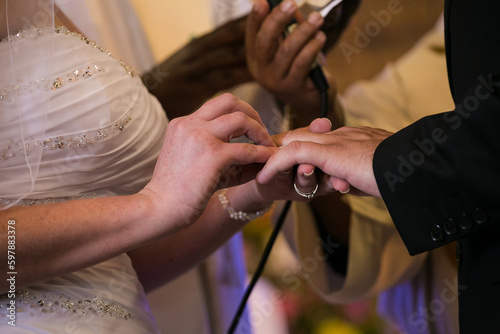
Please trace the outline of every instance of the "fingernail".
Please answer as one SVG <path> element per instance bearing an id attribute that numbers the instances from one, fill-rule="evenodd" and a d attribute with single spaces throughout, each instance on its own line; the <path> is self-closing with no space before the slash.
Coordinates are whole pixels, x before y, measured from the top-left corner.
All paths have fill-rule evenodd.
<path id="1" fill-rule="evenodd" d="M 323 118 L 325 119 L 329 122 L 330 126 L 331 129 L 333 125 L 330 119 L 328 118 Z"/>
<path id="2" fill-rule="evenodd" d="M 317 12 L 313 12 L 308 15 L 307 21 L 312 24 L 315 25 L 321 21 L 323 19 L 321 15 Z"/>
<path id="3" fill-rule="evenodd" d="M 309 177 L 313 175 L 315 171 L 315 168 L 313 168 L 310 173 L 304 173 L 303 175 L 307 177 Z"/>
<path id="4" fill-rule="evenodd" d="M 339 191 L 341 194 L 345 194 L 349 193 L 350 189 L 349 187 L 345 192 L 339 190 Z"/>
<path id="5" fill-rule="evenodd" d="M 321 42 L 324 42 L 326 40 L 326 36 L 324 32 L 320 31 L 318 31 L 315 35 L 315 39 Z M 325 64 L 320 64 L 323 65 Z"/>
<path id="6" fill-rule="evenodd" d="M 285 12 L 286 13 L 290 13 L 294 11 L 295 11 L 295 4 L 293 1 L 289 0 L 286 0 L 282 2 L 280 6 L 281 11 Z"/>
<path id="7" fill-rule="evenodd" d="M 263 12 L 264 10 L 264 6 L 262 2 L 258 1 L 254 4 L 253 9 L 253 10 L 255 13 L 259 13 L 259 14 Z"/>

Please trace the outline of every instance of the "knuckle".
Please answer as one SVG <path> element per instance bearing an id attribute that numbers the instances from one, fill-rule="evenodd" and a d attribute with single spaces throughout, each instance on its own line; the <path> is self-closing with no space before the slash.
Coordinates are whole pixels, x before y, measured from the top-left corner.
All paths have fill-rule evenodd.
<path id="1" fill-rule="evenodd" d="M 186 122 L 186 121 L 183 116 L 179 118 L 175 118 L 169 121 L 168 125 L 167 130 L 172 132 L 175 131 L 176 133 L 179 132 L 185 132 L 188 128 L 190 122 Z"/>
<path id="2" fill-rule="evenodd" d="M 282 140 L 283 145 L 286 145 L 291 143 L 292 142 L 296 141 L 295 136 L 295 132 L 293 131 L 289 131 L 283 135 Z"/>
<path id="3" fill-rule="evenodd" d="M 227 116 L 228 118 L 229 123 L 230 123 L 239 127 L 243 127 L 244 126 L 248 127 L 247 120 L 247 116 L 241 111 L 234 111 Z"/>
<path id="4" fill-rule="evenodd" d="M 212 107 L 216 107 L 218 108 L 224 106 L 228 107 L 232 106 L 236 104 L 237 99 L 233 94 L 229 93 L 224 93 L 219 96 L 215 98 L 208 101 L 207 104 L 208 104 Z"/>
<path id="5" fill-rule="evenodd" d="M 245 121 L 247 117 L 246 114 L 241 111 L 236 111 L 232 113 L 233 115 L 237 120 L 238 121 L 244 122 Z"/>
<path id="6" fill-rule="evenodd" d="M 277 58 L 282 57 L 286 57 L 294 53 L 294 46 L 288 41 L 287 41 L 283 43 L 282 44 L 278 50 L 277 54 Z"/>
<path id="7" fill-rule="evenodd" d="M 303 143 L 302 142 L 297 140 L 292 140 L 287 146 L 289 150 L 292 154 L 296 153 L 300 151 L 303 145 Z"/>
<path id="8" fill-rule="evenodd" d="M 305 57 L 298 57 L 295 62 L 295 66 L 296 66 L 298 70 L 303 71 L 301 70 L 309 69 L 311 66 L 311 61 L 308 59 L 303 58 Z"/>
<path id="9" fill-rule="evenodd" d="M 225 92 L 227 93 L 225 93 L 221 95 L 221 99 L 222 99 L 229 105 L 235 105 L 237 103 L 238 99 L 235 95 Z"/>

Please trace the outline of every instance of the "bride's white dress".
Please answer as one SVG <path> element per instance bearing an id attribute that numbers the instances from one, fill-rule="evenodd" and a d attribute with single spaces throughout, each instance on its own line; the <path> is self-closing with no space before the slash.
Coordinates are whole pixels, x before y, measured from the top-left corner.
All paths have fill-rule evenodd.
<path id="1" fill-rule="evenodd" d="M 50 107 L 45 138 L 32 138 L 32 144 L 43 145 L 43 152 L 38 178 L 33 192 L 21 204 L 28 205 L 81 198 L 89 198 L 130 194 L 139 191 L 151 177 L 155 162 L 163 140 L 167 119 L 158 101 L 150 95 L 138 76 L 134 76 L 126 66 L 100 47 L 76 34 L 60 29 L 54 36 L 54 63 L 56 76 L 48 84 L 40 77 L 42 84 L 5 82 L 5 70 L 0 79 L 0 107 L 6 111 L 13 107 L 16 97 L 38 89 L 50 89 Z M 159 332 L 149 310 L 143 291 L 127 255 L 124 254 L 101 264 L 28 287 L 20 287 L 15 296 L 16 310 L 15 327 L 8 325 L 8 307 L 12 299 L 5 295 L 0 298 L 0 333 L 154 333 Z M 25 189 L 27 180 L 16 180 L 16 170 L 23 162 L 19 136 L 10 124 L 16 120 L 6 117 L 0 121 L 0 169 L 2 193 L 15 193 L 15 189 Z M 49 33 L 37 34 L 36 38 L 28 33 L 15 41 L 22 57 L 16 60 L 16 67 L 33 61 L 30 51 L 47 42 Z M 0 70 L 10 68 L 7 63 L 9 48 L 8 43 L 0 43 Z M 35 103 L 29 113 L 35 115 L 38 111 Z M 2 198 L 0 204 L 7 203 L 10 199 Z M 15 91 L 6 88 L 19 85 Z"/>

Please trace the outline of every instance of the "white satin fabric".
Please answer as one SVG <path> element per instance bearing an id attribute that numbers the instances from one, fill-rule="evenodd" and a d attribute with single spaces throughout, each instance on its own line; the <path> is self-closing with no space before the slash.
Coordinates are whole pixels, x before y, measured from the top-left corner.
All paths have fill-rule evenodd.
<path id="1" fill-rule="evenodd" d="M 54 35 L 54 71 L 57 75 L 50 81 L 50 107 L 45 138 L 33 138 L 34 142 L 43 143 L 43 152 L 38 179 L 34 190 L 23 204 L 40 203 L 87 197 L 99 197 L 131 194 L 141 190 L 151 177 L 155 162 L 163 141 L 167 120 L 158 101 L 150 96 L 139 77 L 130 75 L 126 68 L 104 51 L 85 42 L 78 37 L 61 32 Z M 127 256 L 123 255 L 101 264 L 47 281 L 25 289 L 16 298 L 21 298 L 27 294 L 35 299 L 19 302 L 15 327 L 9 326 L 5 331 L 6 321 L 0 321 L 0 332 L 23 333 L 157 333 L 156 325 L 150 314 L 142 288 Z M 27 180 L 16 180 L 16 166 L 20 161 L 17 155 L 5 161 L 0 161 L 0 174 L 9 176 L 2 186 L 14 189 Z M 30 53 L 48 40 L 43 36 L 35 39 L 19 40 L 26 62 L 33 61 Z M 16 140 L 16 133 L 9 133 L 8 122 L 1 121 L 0 126 L 0 144 Z M 76 306 L 88 306 L 90 301 L 98 301 L 108 312 L 97 312 Z M 61 300 L 75 302 L 75 307 L 65 311 Z M 8 44 L 0 44 L 1 59 L 7 51 Z M 10 108 L 11 104 L 5 100 L 0 102 L 2 108 Z M 0 305 L 5 305 L 11 300 L 4 296 L 0 301 Z M 5 320 L 6 308 L 0 308 L 0 317 Z M 29 113 L 36 115 L 37 105 L 33 104 Z M 130 313 L 131 317 L 126 320 L 122 315 Z M 22 94 L 30 94 L 28 87 Z M 61 294 L 65 297 L 56 303 Z"/>
<path id="2" fill-rule="evenodd" d="M 151 310 L 156 319 L 158 326 L 163 333 L 191 333 L 204 334 L 224 332 L 229 326 L 247 283 L 247 271 L 244 256 L 242 233 L 237 233 L 201 265 L 147 295 Z M 72 1 L 59 1 L 58 6 L 75 25 L 87 36 L 97 40 L 103 45 L 142 73 L 153 65 L 153 56 L 140 24 L 151 19 L 148 15 L 141 22 L 129 0 L 74 0 Z M 271 133 L 279 133 L 282 129 L 282 117 L 273 97 L 255 83 L 249 83 L 237 87 L 230 92 L 248 102 L 257 110 Z M 248 309 L 255 314 L 253 318 L 263 318 L 266 323 L 250 324 L 249 312 L 244 312 L 237 333 L 288 333 L 284 328 L 276 329 L 278 325 L 283 327 L 286 322 L 278 311 L 273 312 L 272 316 L 261 311 L 262 305 L 269 305 L 270 295 L 256 299 L 260 286 L 252 295 Z M 251 0 L 196 0 L 194 3 L 156 5 L 160 11 L 171 8 L 181 9 L 193 7 L 204 8 L 204 1 L 209 3 L 205 6 L 212 9 L 213 26 L 218 26 L 230 20 L 245 14 L 251 9 Z M 155 33 L 161 37 L 161 43 L 174 44 L 180 32 L 190 30 L 183 26 L 168 30 L 169 24 L 154 23 L 160 28 Z M 201 23 L 193 21 L 193 14 L 189 11 L 168 11 L 168 15 L 178 13 L 182 14 L 184 25 L 191 27 Z M 187 42 L 192 37 L 187 34 L 181 37 Z"/>

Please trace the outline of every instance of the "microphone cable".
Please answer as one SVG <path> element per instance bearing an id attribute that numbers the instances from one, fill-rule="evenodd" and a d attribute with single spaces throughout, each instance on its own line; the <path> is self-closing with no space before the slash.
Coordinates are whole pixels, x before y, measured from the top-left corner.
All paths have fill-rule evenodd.
<path id="1" fill-rule="evenodd" d="M 264 269 L 266 263 L 276 240 L 283 225 L 286 217 L 293 201 L 287 200 L 277 220 L 275 227 L 274 227 L 260 259 L 258 265 L 242 298 L 228 330 L 226 334 L 233 334 L 236 330 L 249 298 L 254 288 Z M 316 61 L 310 73 L 310 77 L 313 82 L 320 93 L 321 106 L 320 113 L 320 117 L 323 118 L 327 117 L 328 105 L 328 92 L 329 84 L 320 65 Z"/>

